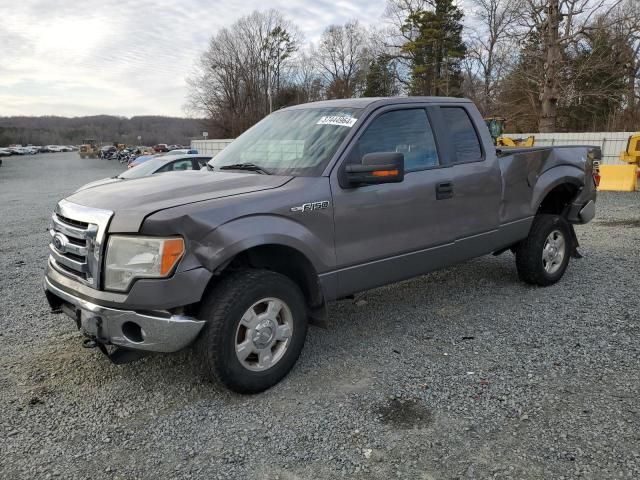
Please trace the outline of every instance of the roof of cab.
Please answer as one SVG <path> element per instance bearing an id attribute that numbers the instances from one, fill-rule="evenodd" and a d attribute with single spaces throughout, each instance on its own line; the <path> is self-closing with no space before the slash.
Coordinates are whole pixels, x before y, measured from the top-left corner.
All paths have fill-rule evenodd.
<path id="1" fill-rule="evenodd" d="M 397 97 L 366 97 L 346 99 L 328 100 L 306 103 L 293 106 L 282 109 L 282 110 L 288 110 L 316 108 L 353 108 L 364 109 L 370 107 L 376 108 L 381 106 L 388 105 L 414 103 L 470 103 L 471 100 L 464 98 L 427 96 L 401 96 Z"/>

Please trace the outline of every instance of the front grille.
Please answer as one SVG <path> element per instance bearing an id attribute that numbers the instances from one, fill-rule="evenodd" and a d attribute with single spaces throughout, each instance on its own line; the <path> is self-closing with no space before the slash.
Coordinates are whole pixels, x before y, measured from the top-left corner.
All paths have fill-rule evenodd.
<path id="1" fill-rule="evenodd" d="M 75 220 L 65 217 L 59 214 L 57 214 L 57 218 L 62 222 L 68 225 L 80 228 L 85 230 L 89 227 L 88 223 Z"/>
<path id="2" fill-rule="evenodd" d="M 86 222 L 77 221 L 55 213 L 52 216 L 52 223 L 50 231 L 52 238 L 50 245 L 52 259 L 62 272 L 84 282 L 92 284 L 97 272 L 92 269 L 88 260 L 89 252 L 93 250 L 93 241 L 98 230 L 97 225 L 93 225 Z"/>
<path id="3" fill-rule="evenodd" d="M 56 262 L 56 266 L 57 266 L 60 271 L 61 269 L 64 273 L 65 272 L 71 276 L 76 278 L 86 283 L 88 278 L 86 273 L 82 272 L 78 272 L 74 269 L 66 266 L 66 265 L 59 263 Z"/>
<path id="4" fill-rule="evenodd" d="M 50 247 L 50 262 L 54 268 L 63 274 L 95 288 L 99 288 L 100 269 L 102 253 L 102 242 L 105 236 L 106 228 L 112 212 L 80 206 L 63 200 L 58 205 L 52 216 L 52 222 L 50 228 L 51 240 Z"/>

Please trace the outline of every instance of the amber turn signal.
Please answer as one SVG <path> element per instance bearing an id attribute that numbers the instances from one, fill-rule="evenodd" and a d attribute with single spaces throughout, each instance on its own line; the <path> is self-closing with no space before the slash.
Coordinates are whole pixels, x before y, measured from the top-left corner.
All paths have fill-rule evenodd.
<path id="1" fill-rule="evenodd" d="M 184 241 L 182 238 L 176 238 L 174 239 L 169 239 L 164 241 L 162 251 L 162 255 L 160 269 L 160 273 L 163 277 L 169 274 L 183 255 L 185 250 Z"/>
<path id="2" fill-rule="evenodd" d="M 372 175 L 378 177 L 383 177 L 396 176 L 400 175 L 398 170 L 377 170 L 379 171 L 374 171 L 373 170 Z"/>

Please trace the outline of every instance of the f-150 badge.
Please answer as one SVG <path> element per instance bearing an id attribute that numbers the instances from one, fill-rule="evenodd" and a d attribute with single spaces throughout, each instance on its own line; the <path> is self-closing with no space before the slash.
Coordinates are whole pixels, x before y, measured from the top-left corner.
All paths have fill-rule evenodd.
<path id="1" fill-rule="evenodd" d="M 319 201 L 317 202 L 312 202 L 303 204 L 299 206 L 291 207 L 291 212 L 308 212 L 321 209 L 325 209 L 329 207 L 329 201 Z"/>

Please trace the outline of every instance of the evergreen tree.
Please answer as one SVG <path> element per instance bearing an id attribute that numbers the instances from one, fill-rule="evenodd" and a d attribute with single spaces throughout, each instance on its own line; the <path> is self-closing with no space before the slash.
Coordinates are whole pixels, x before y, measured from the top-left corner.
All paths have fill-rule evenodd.
<path id="1" fill-rule="evenodd" d="M 413 40 L 408 41 L 402 48 L 403 52 L 408 53 L 412 58 L 410 91 L 411 95 L 432 95 L 459 96 L 461 92 L 462 78 L 460 64 L 466 53 L 466 47 L 462 39 L 462 24 L 463 12 L 450 0 L 434 0 L 435 10 L 431 11 L 422 10 L 409 14 L 402 28 L 405 33 L 413 33 Z"/>
<path id="2" fill-rule="evenodd" d="M 363 94 L 364 97 L 377 97 L 394 96 L 399 93 L 396 81 L 396 77 L 391 60 L 388 55 L 381 55 L 371 61 L 365 81 L 365 88 Z"/>

